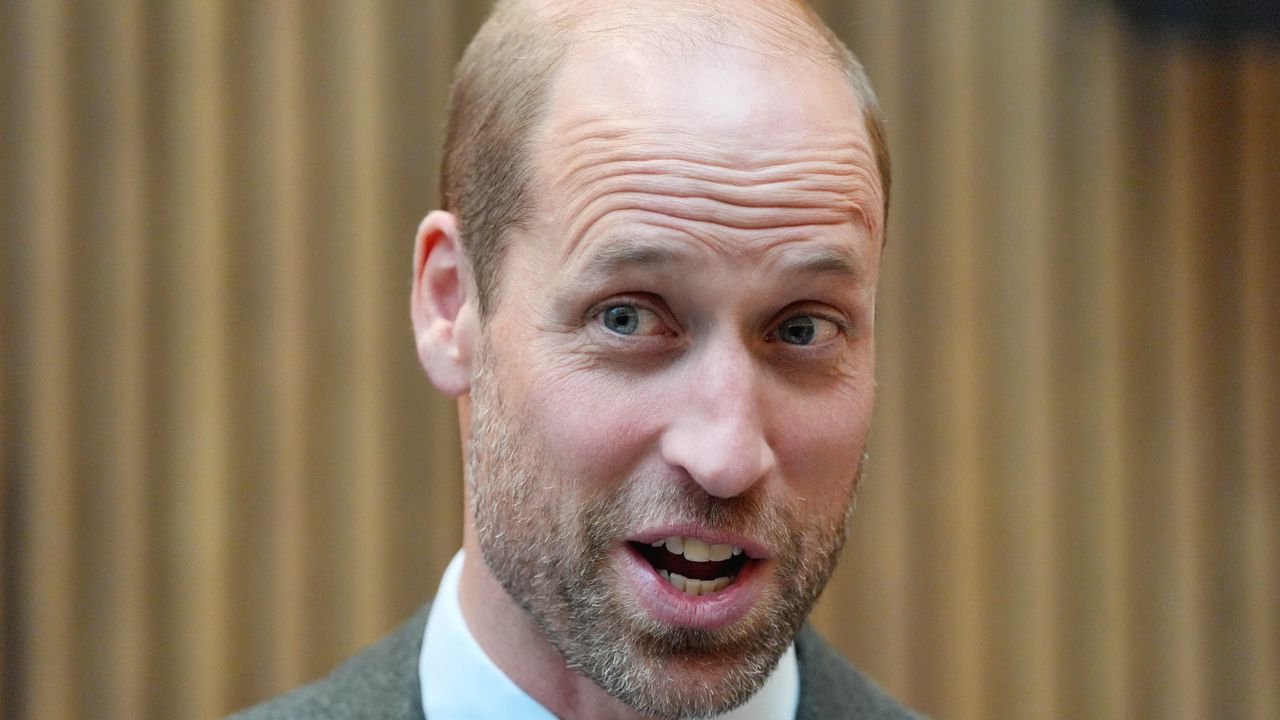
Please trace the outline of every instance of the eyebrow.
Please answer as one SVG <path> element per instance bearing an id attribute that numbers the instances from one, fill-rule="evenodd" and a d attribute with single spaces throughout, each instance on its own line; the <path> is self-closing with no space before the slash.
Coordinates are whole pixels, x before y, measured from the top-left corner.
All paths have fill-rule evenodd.
<path id="1" fill-rule="evenodd" d="M 591 254 L 585 261 L 582 271 L 586 276 L 606 276 L 619 273 L 634 267 L 672 266 L 689 262 L 693 257 L 686 249 L 665 242 L 645 240 L 626 240 L 608 244 Z M 867 275 L 863 262 L 853 250 L 837 246 L 822 245 L 811 249 L 789 252 L 779 259 L 778 270 L 790 274 L 835 276 L 846 278 L 858 285 L 863 283 Z"/>
<path id="2" fill-rule="evenodd" d="M 688 253 L 664 243 L 649 241 L 628 240 L 608 244 L 590 255 L 583 268 L 583 274 L 590 276 L 612 275 L 632 267 L 678 264 L 689 259 Z"/>
<path id="3" fill-rule="evenodd" d="M 863 284 L 867 274 L 863 262 L 853 250 L 842 247 L 820 246 L 814 249 L 795 253 L 783 260 L 781 264 L 784 269 L 798 274 L 819 275 L 832 275 L 846 278 L 859 285 Z"/>

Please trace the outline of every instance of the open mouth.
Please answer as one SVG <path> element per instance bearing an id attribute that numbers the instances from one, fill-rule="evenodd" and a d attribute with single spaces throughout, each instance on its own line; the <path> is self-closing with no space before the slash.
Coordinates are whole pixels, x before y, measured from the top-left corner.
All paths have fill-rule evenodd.
<path id="1" fill-rule="evenodd" d="M 695 597 L 720 591 L 733 584 L 747 563 L 752 562 L 740 547 L 727 544 L 709 544 L 696 538 L 677 536 L 672 536 L 650 543 L 631 543 L 637 552 L 652 565 L 656 572 L 678 590 Z"/>

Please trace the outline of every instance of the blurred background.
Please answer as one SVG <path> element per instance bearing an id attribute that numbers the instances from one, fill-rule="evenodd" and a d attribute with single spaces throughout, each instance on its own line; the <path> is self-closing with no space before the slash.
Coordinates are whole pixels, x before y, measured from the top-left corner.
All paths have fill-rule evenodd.
<path id="1" fill-rule="evenodd" d="M 415 361 L 407 310 L 412 232 L 435 202 L 449 70 L 488 9 L 485 2 L 0 1 L 0 715 L 11 720 L 77 718 L 213 718 L 321 674 L 427 600 L 460 541 L 461 475 L 454 408 L 431 390 Z M 1274 1 L 1131 3 L 1086 0 L 828 0 L 817 7 L 864 61 L 888 116 L 896 179 L 879 317 L 880 391 L 871 463 L 846 559 L 813 618 L 826 635 L 892 692 L 937 718 L 1280 718 L 1280 42 Z"/>

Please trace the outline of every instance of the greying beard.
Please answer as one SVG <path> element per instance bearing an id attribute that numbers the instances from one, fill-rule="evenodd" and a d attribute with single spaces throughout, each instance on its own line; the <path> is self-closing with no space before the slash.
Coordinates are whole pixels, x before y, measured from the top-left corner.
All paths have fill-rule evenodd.
<path id="1" fill-rule="evenodd" d="M 494 379 L 489 352 L 482 346 L 477 357 L 466 471 L 476 532 L 486 565 L 570 667 L 640 713 L 667 718 L 707 718 L 743 704 L 761 687 L 794 637 L 829 578 L 846 538 L 858 480 L 853 481 L 844 513 L 826 527 L 815 527 L 785 517 L 757 491 L 727 499 L 698 494 L 679 484 L 634 482 L 605 497 L 583 501 L 568 523 L 560 521 L 562 478 L 547 477 L 546 459 L 530 436 L 530 424 L 519 409 L 506 406 Z M 706 525 L 757 537 L 776 550 L 776 584 L 738 624 L 717 630 L 673 627 L 653 620 L 629 595 L 617 592 L 609 582 L 617 579 L 608 565 L 609 553 L 629 528 L 674 517 L 700 518 Z M 691 683 L 667 664 L 673 658 L 725 665 L 715 682 Z"/>

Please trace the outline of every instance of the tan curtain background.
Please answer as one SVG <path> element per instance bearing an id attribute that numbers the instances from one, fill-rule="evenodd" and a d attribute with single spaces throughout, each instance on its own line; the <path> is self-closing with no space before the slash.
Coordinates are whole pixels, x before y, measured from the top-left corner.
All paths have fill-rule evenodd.
<path id="1" fill-rule="evenodd" d="M 0 0 L 0 554 L 0 714 L 10 719 L 215 717 L 321 673 L 424 602 L 460 540 L 460 471 L 454 414 L 417 369 L 406 315 L 411 237 L 417 221 L 434 204 L 448 72 L 487 8 L 480 2 L 104 1 Z M 938 718 L 1280 718 L 1280 48 L 1259 39 L 1210 47 L 1182 37 L 1141 37 L 1102 2 L 1062 0 L 829 0 L 819 8 L 864 60 L 886 106 L 898 176 L 880 309 L 880 401 L 870 470 L 847 558 L 814 617 L 828 636 L 892 691 Z"/>

